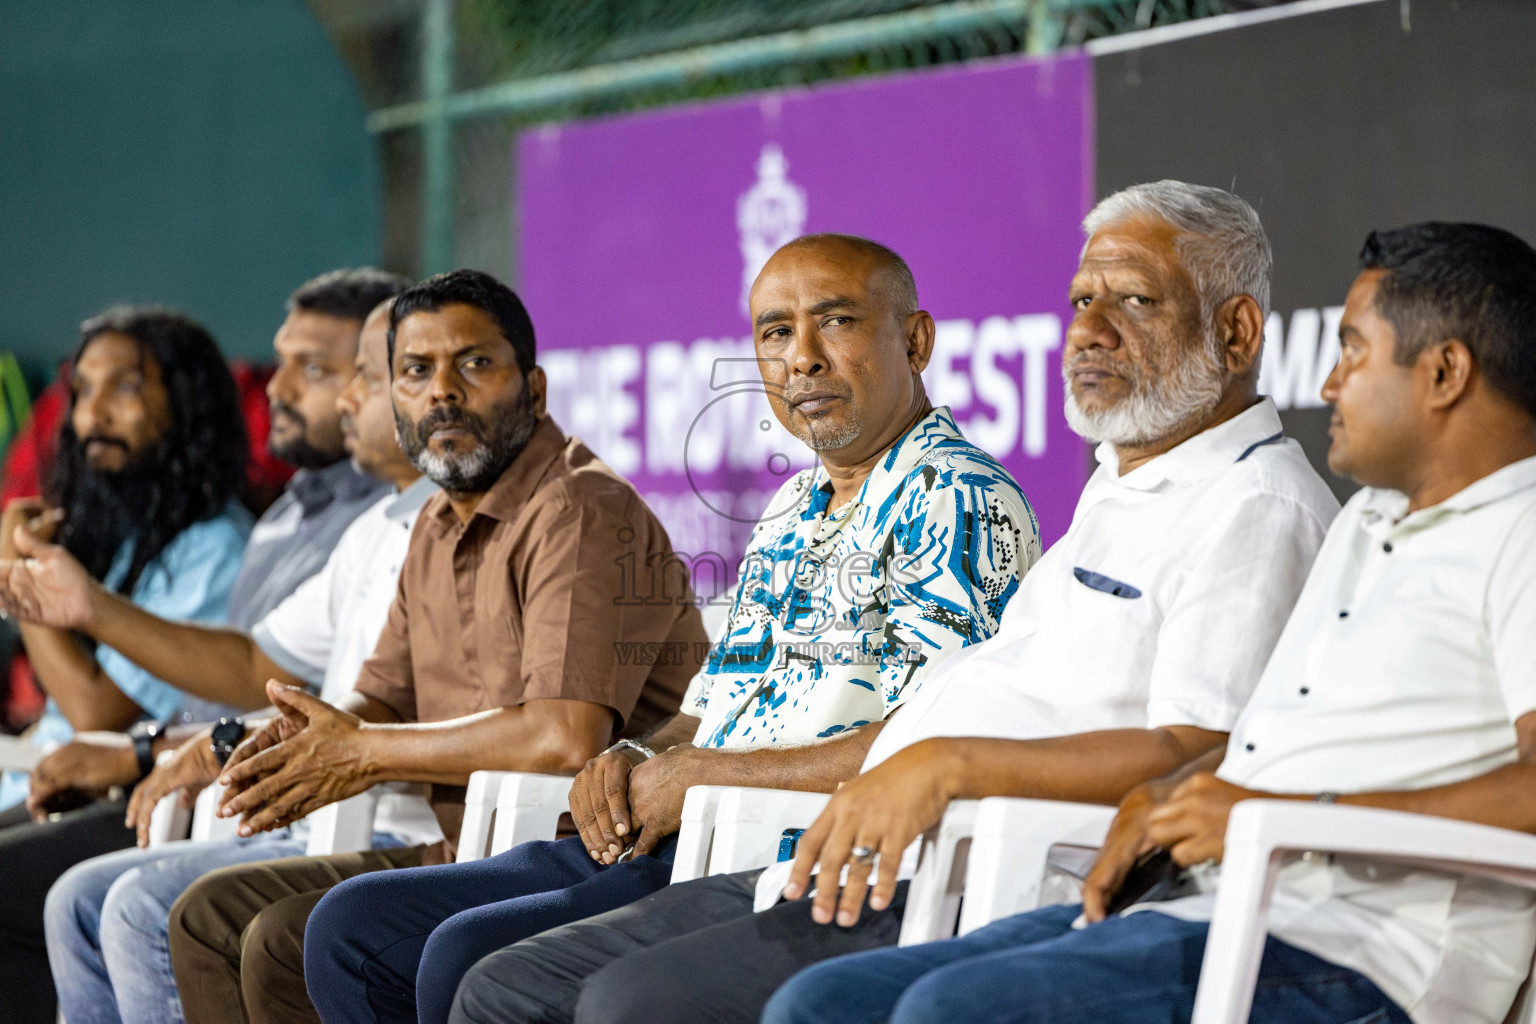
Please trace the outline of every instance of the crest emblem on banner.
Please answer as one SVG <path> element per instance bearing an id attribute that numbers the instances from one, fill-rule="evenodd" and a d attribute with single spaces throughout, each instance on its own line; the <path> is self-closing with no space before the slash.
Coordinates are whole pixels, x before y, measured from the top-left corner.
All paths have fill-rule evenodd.
<path id="1" fill-rule="evenodd" d="M 740 305 L 742 313 L 749 316 L 749 295 L 752 284 L 767 261 L 777 249 L 803 233 L 807 212 L 806 192 L 787 178 L 788 163 L 778 145 L 769 142 L 763 147 L 757 163 L 757 182 L 738 199 L 737 220 L 743 265 Z"/>

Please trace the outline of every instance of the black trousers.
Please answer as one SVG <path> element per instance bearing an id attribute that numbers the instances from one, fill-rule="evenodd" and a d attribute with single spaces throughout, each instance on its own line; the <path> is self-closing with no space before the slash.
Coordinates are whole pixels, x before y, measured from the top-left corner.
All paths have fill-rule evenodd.
<path id="1" fill-rule="evenodd" d="M 56 998 L 44 942 L 43 913 L 48 889 L 68 868 L 91 857 L 128 848 L 135 843 L 135 833 L 124 826 L 125 800 L 102 800 L 43 824 L 31 823 L 23 806 L 0 812 L 0 1024 L 55 1024 Z"/>
<path id="2" fill-rule="evenodd" d="M 876 914 L 865 905 L 859 922 L 849 929 L 812 922 L 809 899 L 783 903 L 759 915 L 752 912 L 758 870 L 734 875 L 718 875 L 670 886 L 629 906 L 541 933 L 481 959 L 459 984 L 449 1024 L 530 1024 L 534 1022 L 593 1024 L 684 1024 L 757 1023 L 763 1007 L 775 990 L 799 969 L 832 957 L 897 944 L 908 885 L 901 882 L 890 909 Z"/>

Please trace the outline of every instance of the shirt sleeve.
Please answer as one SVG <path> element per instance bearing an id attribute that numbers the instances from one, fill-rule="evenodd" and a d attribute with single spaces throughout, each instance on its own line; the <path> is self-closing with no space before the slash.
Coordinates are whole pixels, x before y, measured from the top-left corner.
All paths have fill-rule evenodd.
<path id="1" fill-rule="evenodd" d="M 1530 569 L 1536 562 L 1536 506 L 1532 506 L 1516 520 L 1500 552 L 1489 582 L 1486 611 L 1492 643 L 1495 667 L 1511 722 L 1536 709 L 1536 576 Z"/>
<path id="2" fill-rule="evenodd" d="M 229 518 L 222 516 L 192 526 L 180 533 L 141 574 L 131 597 L 136 605 L 154 615 L 171 621 L 224 622 L 226 617 L 229 596 L 240 567 L 246 533 Z M 150 674 L 112 648 L 101 644 L 96 651 L 96 662 L 121 691 L 152 717 L 165 720 L 180 710 L 187 694 Z"/>
<path id="3" fill-rule="evenodd" d="M 606 478 L 584 479 L 578 475 L 571 477 L 562 496 L 551 498 L 533 513 L 527 533 L 535 541 L 524 549 L 511 571 L 522 594 L 522 693 L 516 700 L 564 699 L 588 701 L 610 707 L 622 722 L 627 720 L 679 615 L 676 602 L 627 596 L 624 566 L 655 579 L 666 576 L 658 561 L 674 557 L 659 524 L 644 512 L 640 499 L 626 488 L 628 500 L 620 504 L 612 493 L 586 494 L 588 488 L 612 489 L 617 484 Z"/>
<path id="4" fill-rule="evenodd" d="M 314 687 L 322 685 L 326 663 L 336 642 L 336 619 L 340 586 L 344 586 L 347 574 L 341 571 L 339 564 L 345 549 L 344 543 L 336 548 L 320 571 L 300 584 L 298 588 L 258 622 L 252 629 L 252 639 L 272 661 Z"/>
<path id="5" fill-rule="evenodd" d="M 910 697 L 923 677 L 955 652 L 994 635 L 1005 607 L 1041 551 L 1037 519 L 1014 481 L 998 470 L 967 464 L 921 468 L 907 481 L 908 494 L 887 540 L 888 560 L 883 624 L 877 617 L 863 637 L 864 651 L 878 655 L 879 685 L 887 717 Z M 853 676 L 868 671 L 863 666 L 827 666 Z"/>
<path id="6" fill-rule="evenodd" d="M 1328 529 L 1314 511 L 1295 499 L 1265 491 L 1251 491 L 1241 499 L 1227 504 L 1205 533 L 1206 543 L 1194 553 L 1184 580 L 1159 629 L 1148 694 L 1148 728 L 1183 724 L 1216 732 L 1229 732 L 1253 691 L 1298 598 Z"/>

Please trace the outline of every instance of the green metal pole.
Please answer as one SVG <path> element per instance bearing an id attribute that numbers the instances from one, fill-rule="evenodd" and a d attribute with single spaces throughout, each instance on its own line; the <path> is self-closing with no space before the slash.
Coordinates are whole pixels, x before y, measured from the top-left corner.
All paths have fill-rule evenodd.
<path id="1" fill-rule="evenodd" d="M 421 269 L 424 276 L 451 269 L 454 257 L 454 127 L 448 116 L 447 103 L 452 91 L 454 53 L 453 0 L 426 0 L 423 15 L 422 84 L 426 116 L 422 121 L 423 169 L 423 212 Z"/>

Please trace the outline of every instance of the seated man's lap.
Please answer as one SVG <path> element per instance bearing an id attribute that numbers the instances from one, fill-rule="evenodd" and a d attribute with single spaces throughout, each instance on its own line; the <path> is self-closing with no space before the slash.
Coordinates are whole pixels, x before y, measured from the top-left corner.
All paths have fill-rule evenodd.
<path id="1" fill-rule="evenodd" d="M 894 1024 L 927 1024 L 970 1017 L 999 1021 L 1046 1019 L 1114 1024 L 1190 1018 L 1209 926 L 1147 910 L 1081 929 L 1070 928 L 1080 906 L 1050 907 L 999 921 L 963 937 L 914 947 L 877 950 L 828 961 L 798 973 L 773 996 L 763 1014 L 763 1024 L 777 1024 L 888 1019 Z M 1393 1024 L 1407 1024 L 1407 1017 L 1363 976 L 1271 938 L 1266 944 L 1252 1020 L 1288 1024 L 1356 1019 L 1379 1011 Z"/>
<path id="2" fill-rule="evenodd" d="M 363 991 L 390 990 L 379 998 L 394 1003 L 411 997 L 419 978 L 427 980 L 420 999 L 440 1009 L 423 1013 L 422 1020 L 444 1018 L 460 975 L 480 957 L 527 935 L 632 901 L 666 884 L 671 866 L 650 856 L 605 868 L 593 862 L 579 838 L 523 844 L 503 854 L 483 860 L 352 879 L 325 895 L 310 922 L 305 954 L 306 976 L 314 985 L 321 1011 L 341 1020 Z"/>

